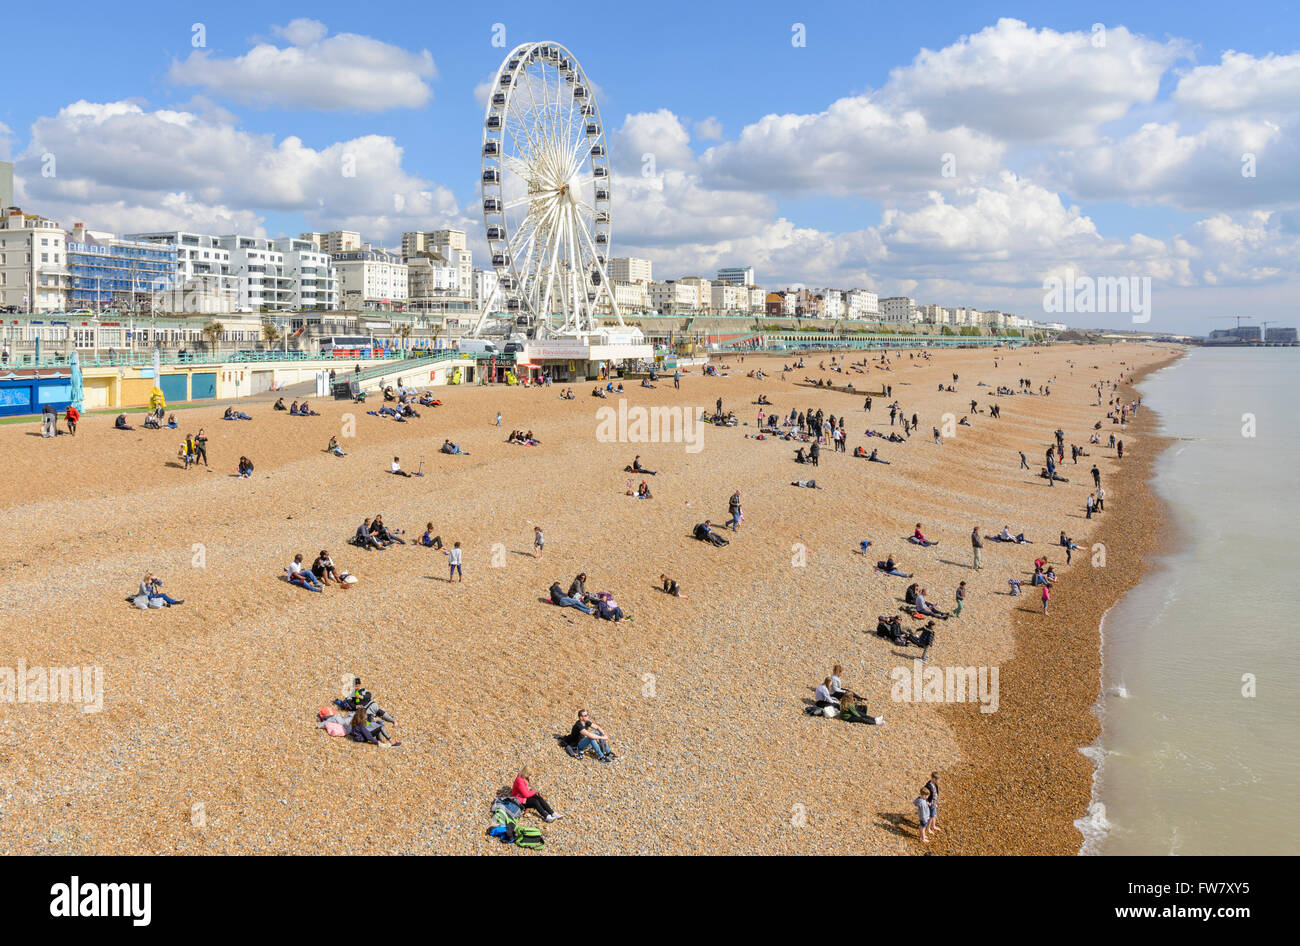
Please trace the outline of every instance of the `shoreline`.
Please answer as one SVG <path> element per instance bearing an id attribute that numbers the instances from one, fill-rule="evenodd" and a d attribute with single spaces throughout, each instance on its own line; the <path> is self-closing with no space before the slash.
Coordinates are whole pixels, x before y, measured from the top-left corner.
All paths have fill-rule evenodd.
<path id="1" fill-rule="evenodd" d="M 1118 510 L 1111 510 L 1080 555 L 1091 556 L 1098 543 L 1105 547 L 1105 569 L 1072 569 L 1056 583 L 1050 632 L 1065 632 L 1045 647 L 1040 615 L 1019 610 L 1014 618 L 1015 658 L 1001 666 L 1002 711 L 984 717 L 958 705 L 943 708 L 966 761 L 952 774 L 958 790 L 950 792 L 956 823 L 984 828 L 950 833 L 946 853 L 968 855 L 1079 855 L 1087 839 L 1075 822 L 1090 817 L 1097 764 L 1085 750 L 1096 746 L 1102 728 L 1095 710 L 1104 696 L 1103 622 L 1107 613 L 1156 566 L 1158 538 L 1171 520 L 1167 505 L 1155 492 L 1151 482 L 1155 465 L 1172 440 L 1157 433 L 1160 415 L 1145 403 L 1137 420 L 1128 426 L 1142 446 L 1125 461 L 1108 498 L 1123 501 Z M 1119 391 L 1129 401 L 1144 378 L 1186 356 L 1186 350 L 1136 370 Z"/>

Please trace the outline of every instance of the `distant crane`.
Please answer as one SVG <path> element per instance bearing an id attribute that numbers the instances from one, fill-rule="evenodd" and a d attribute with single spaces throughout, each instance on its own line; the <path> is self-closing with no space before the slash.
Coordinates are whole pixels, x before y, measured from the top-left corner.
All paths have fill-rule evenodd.
<path id="1" fill-rule="evenodd" d="M 1241 325 L 1240 324 L 1243 319 L 1248 320 L 1253 320 L 1253 317 L 1229 316 L 1213 316 L 1209 319 L 1222 319 L 1235 318 L 1237 321 L 1237 329 L 1240 329 Z"/>

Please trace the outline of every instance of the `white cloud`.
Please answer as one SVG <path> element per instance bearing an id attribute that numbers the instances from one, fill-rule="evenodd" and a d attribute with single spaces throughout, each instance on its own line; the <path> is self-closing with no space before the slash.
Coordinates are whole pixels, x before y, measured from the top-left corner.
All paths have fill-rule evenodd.
<path id="1" fill-rule="evenodd" d="M 32 124 L 31 139 L 16 164 L 28 200 L 48 215 L 121 230 L 142 230 L 160 226 L 158 214 L 184 220 L 193 229 L 222 232 L 231 225 L 247 226 L 268 211 L 302 213 L 310 226 L 331 229 L 347 226 L 362 229 L 376 241 L 395 240 L 403 229 L 425 229 L 459 217 L 460 211 L 451 191 L 405 172 L 402 148 L 390 137 L 368 135 L 314 149 L 292 135 L 277 141 L 274 136 L 250 133 L 219 117 L 165 109 L 149 111 L 131 102 L 95 103 L 80 101 Z M 55 155 L 55 176 L 41 176 L 42 154 Z"/>
<path id="2" fill-rule="evenodd" d="M 919 109 L 936 129 L 964 127 L 981 131 L 1006 142 L 1075 142 L 1103 123 L 1124 117 L 1133 105 L 1154 101 L 1162 74 L 1188 49 L 1182 41 L 1155 42 L 1118 26 L 1105 29 L 1103 46 L 1095 46 L 1093 32 L 1058 32 L 1048 28 L 1036 30 L 1019 20 L 1007 18 L 938 51 L 923 49 L 909 66 L 893 69 L 883 93 L 902 107 Z"/>
<path id="3" fill-rule="evenodd" d="M 291 44 L 284 47 L 261 41 L 241 57 L 219 58 L 207 50 L 195 50 L 184 61 L 173 61 L 168 77 L 177 83 L 200 86 L 227 100 L 259 107 L 307 108 L 324 110 L 351 109 L 374 112 L 425 105 L 433 95 L 428 83 L 436 74 L 433 58 L 427 50 L 415 53 L 372 38 L 345 32 L 328 37 L 325 25 L 315 20 L 297 19 L 275 31 Z"/>
<path id="4" fill-rule="evenodd" d="M 1300 53 L 1279 56 L 1271 53 L 1260 58 L 1230 50 L 1223 53 L 1219 64 L 1196 67 L 1182 77 L 1173 93 L 1174 100 L 1189 108 L 1208 112 L 1279 111 L 1295 114 L 1300 108 Z"/>
<path id="5" fill-rule="evenodd" d="M 815 114 L 769 115 L 743 129 L 738 139 L 709 148 L 699 159 L 707 180 L 712 186 L 780 191 L 786 193 L 817 192 L 840 196 L 883 197 L 893 193 L 957 186 L 962 178 L 996 171 L 1003 155 L 1003 146 L 986 136 L 960 128 L 941 132 L 931 128 L 917 110 L 894 110 L 868 94 L 837 99 L 826 111 Z M 957 178 L 943 176 L 945 156 L 953 155 Z"/>
<path id="6" fill-rule="evenodd" d="M 711 116 L 707 118 L 694 123 L 694 129 L 696 137 L 701 140 L 720 140 L 724 137 L 721 122 L 715 117 Z"/>
<path id="7" fill-rule="evenodd" d="M 1104 140 L 1092 146 L 1052 155 L 1045 161 L 1046 177 L 1081 200 L 1122 200 L 1137 204 L 1160 204 L 1192 210 L 1285 208 L 1300 206 L 1300 116 L 1279 120 L 1241 116 L 1214 120 L 1193 134 L 1182 134 L 1177 124 L 1148 123 L 1120 141 Z"/>

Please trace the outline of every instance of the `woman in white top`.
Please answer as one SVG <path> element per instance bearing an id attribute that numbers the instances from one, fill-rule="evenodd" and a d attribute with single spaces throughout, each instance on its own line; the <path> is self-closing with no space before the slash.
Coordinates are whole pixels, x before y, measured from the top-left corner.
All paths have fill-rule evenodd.
<path id="1" fill-rule="evenodd" d="M 833 696 L 831 690 L 832 678 L 828 676 L 824 680 L 823 684 L 818 686 L 815 692 L 815 700 L 818 707 L 824 708 L 828 706 L 834 706 L 838 705 L 838 701 Z"/>

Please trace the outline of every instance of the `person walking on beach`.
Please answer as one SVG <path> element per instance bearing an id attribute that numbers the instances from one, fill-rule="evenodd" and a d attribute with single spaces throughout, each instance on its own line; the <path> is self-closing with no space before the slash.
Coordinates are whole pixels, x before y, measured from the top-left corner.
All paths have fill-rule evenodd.
<path id="1" fill-rule="evenodd" d="M 1124 450 L 1123 441 L 1119 440 L 1116 445 L 1117 453 L 1117 458 L 1122 460 Z"/>
<path id="2" fill-rule="evenodd" d="M 977 570 L 982 569 L 981 555 L 981 551 L 983 547 L 983 542 L 978 529 L 978 524 L 973 529 L 971 535 L 971 541 L 973 553 L 973 568 Z"/>
<path id="3" fill-rule="evenodd" d="M 962 612 L 966 595 L 966 583 L 964 580 L 960 582 L 955 594 L 956 601 L 956 605 L 953 613 L 955 617 L 960 617 Z"/>
<path id="4" fill-rule="evenodd" d="M 920 828 L 920 838 L 923 843 L 929 843 L 928 830 L 931 819 L 930 795 L 928 787 L 922 787 L 919 796 L 914 800 L 914 804 L 917 809 Z"/>
<path id="5" fill-rule="evenodd" d="M 730 526 L 733 532 L 738 532 L 738 527 L 742 517 L 742 511 L 739 490 L 735 490 L 729 500 L 729 508 L 730 518 L 724 523 L 724 527 Z"/>
<path id="6" fill-rule="evenodd" d="M 1041 594 L 1042 612 L 1044 615 L 1048 614 L 1050 599 L 1051 599 L 1050 584 L 1044 581 Z"/>
<path id="7" fill-rule="evenodd" d="M 1020 465 L 1019 469 L 1030 469 L 1027 459 L 1023 451 L 1019 451 Z"/>
<path id="8" fill-rule="evenodd" d="M 535 558 L 540 558 L 544 550 L 545 540 L 544 533 L 540 526 L 534 526 L 533 554 Z"/>
<path id="9" fill-rule="evenodd" d="M 495 426 L 500 427 L 502 420 L 502 414 L 498 411 L 495 418 Z"/>
<path id="10" fill-rule="evenodd" d="M 1098 467 L 1094 464 L 1091 470 L 1091 474 L 1094 481 L 1095 487 L 1100 488 L 1101 482 L 1101 475 Z"/>
<path id="11" fill-rule="evenodd" d="M 1086 502 L 1086 518 L 1091 521 L 1095 506 L 1095 494 L 1090 493 Z"/>
<path id="12" fill-rule="evenodd" d="M 1096 512 L 1099 513 L 1104 510 L 1105 489 L 1099 487 L 1096 492 L 1097 499 L 1096 500 Z"/>

